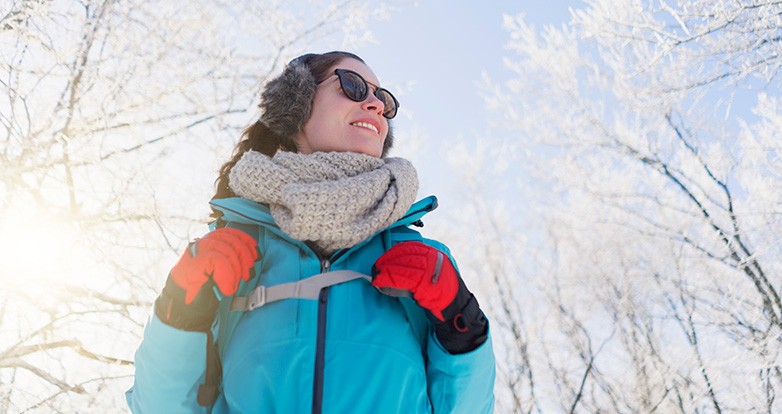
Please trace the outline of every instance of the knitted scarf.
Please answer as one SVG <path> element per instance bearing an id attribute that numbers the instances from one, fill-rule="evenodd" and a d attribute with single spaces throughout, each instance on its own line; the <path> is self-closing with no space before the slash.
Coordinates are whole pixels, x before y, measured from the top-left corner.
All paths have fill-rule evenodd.
<path id="1" fill-rule="evenodd" d="M 275 221 L 282 231 L 294 239 L 312 242 L 326 254 L 330 254 L 340 249 L 352 247 L 392 224 L 407 212 L 416 198 L 418 187 L 417 173 L 410 162 L 401 158 L 377 158 L 369 155 L 347 152 L 318 152 L 307 155 L 279 150 L 273 158 L 254 151 L 247 151 L 231 170 L 229 177 L 229 186 L 240 197 L 268 205 Z"/>

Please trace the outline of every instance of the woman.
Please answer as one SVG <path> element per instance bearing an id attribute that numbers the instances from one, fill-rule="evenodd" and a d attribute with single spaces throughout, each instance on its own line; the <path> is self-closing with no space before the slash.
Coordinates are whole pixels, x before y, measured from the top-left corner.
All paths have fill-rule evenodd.
<path id="1" fill-rule="evenodd" d="M 190 244 L 170 273 L 137 352 L 135 384 L 126 397 L 133 413 L 457 413 L 490 413 L 493 409 L 494 360 L 486 318 L 460 277 L 446 247 L 408 228 L 437 205 L 433 196 L 414 204 L 418 184 L 416 172 L 407 160 L 385 157 L 393 142 L 389 120 L 395 116 L 399 104 L 358 56 L 343 52 L 304 55 L 290 62 L 280 76 L 269 82 L 261 96 L 262 117 L 246 130 L 231 160 L 222 167 L 212 205 L 215 220 L 208 235 Z"/>

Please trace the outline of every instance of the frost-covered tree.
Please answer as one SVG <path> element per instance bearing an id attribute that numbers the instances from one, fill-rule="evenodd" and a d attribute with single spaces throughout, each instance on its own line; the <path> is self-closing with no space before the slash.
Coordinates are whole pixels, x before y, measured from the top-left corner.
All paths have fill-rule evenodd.
<path id="1" fill-rule="evenodd" d="M 317 43 L 318 47 L 349 48 L 370 39 L 369 19 L 386 17 L 392 6 L 350 0 L 289 2 L 273 0 L 234 1 L 12 0 L 0 5 L 0 287 L 0 413 L 66 412 L 125 412 L 122 391 L 129 386 L 133 370 L 130 361 L 152 300 L 185 243 L 202 230 L 210 192 L 219 162 L 226 159 L 241 130 L 255 114 L 259 84 L 294 56 Z"/>
<path id="2" fill-rule="evenodd" d="M 487 159 L 506 159 L 501 169 L 494 161 L 479 165 L 473 155 L 454 158 L 462 170 L 469 159 L 475 166 L 474 176 L 519 176 L 517 191 L 489 194 L 475 206 L 491 260 L 474 258 L 474 272 L 495 278 L 499 301 L 491 306 L 501 364 L 497 387 L 501 412 L 660 413 L 770 413 L 782 411 L 782 167 L 780 77 L 782 58 L 782 2 L 759 0 L 588 0 L 567 25 L 537 29 L 518 16 L 506 16 L 504 26 L 510 35 L 506 65 L 513 75 L 505 85 L 485 81 L 485 95 L 498 123 L 483 150 Z"/>

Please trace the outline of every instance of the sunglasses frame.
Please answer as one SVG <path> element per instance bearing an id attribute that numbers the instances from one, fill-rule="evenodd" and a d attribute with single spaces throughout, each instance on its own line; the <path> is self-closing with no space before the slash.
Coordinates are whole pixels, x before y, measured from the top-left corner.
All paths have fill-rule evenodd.
<path id="1" fill-rule="evenodd" d="M 357 72 L 347 69 L 335 69 L 334 73 L 336 74 L 339 80 L 341 88 L 346 97 L 356 102 L 363 102 L 368 96 L 370 88 L 370 84 Z M 398 111 L 400 105 L 398 101 L 391 92 L 384 88 L 376 87 L 376 88 L 373 94 L 384 103 L 384 107 L 383 116 L 388 119 L 391 119 L 395 117 Z M 363 95 L 360 99 L 356 99 L 350 96 L 350 95 L 345 88 L 342 76 L 345 74 L 351 74 L 356 76 L 364 83 L 365 87 Z M 385 106 L 385 101 L 377 94 L 382 91 L 389 95 L 394 103 L 393 113 L 389 116 L 387 114 L 388 110 Z"/>

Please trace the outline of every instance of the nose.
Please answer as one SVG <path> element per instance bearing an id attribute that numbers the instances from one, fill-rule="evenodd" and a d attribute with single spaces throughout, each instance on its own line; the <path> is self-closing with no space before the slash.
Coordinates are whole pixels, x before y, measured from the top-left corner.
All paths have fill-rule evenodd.
<path id="1" fill-rule="evenodd" d="M 369 93 L 367 98 L 362 102 L 362 109 L 372 112 L 376 112 L 378 115 L 382 115 L 385 109 L 383 101 L 381 100 L 372 93 Z"/>

